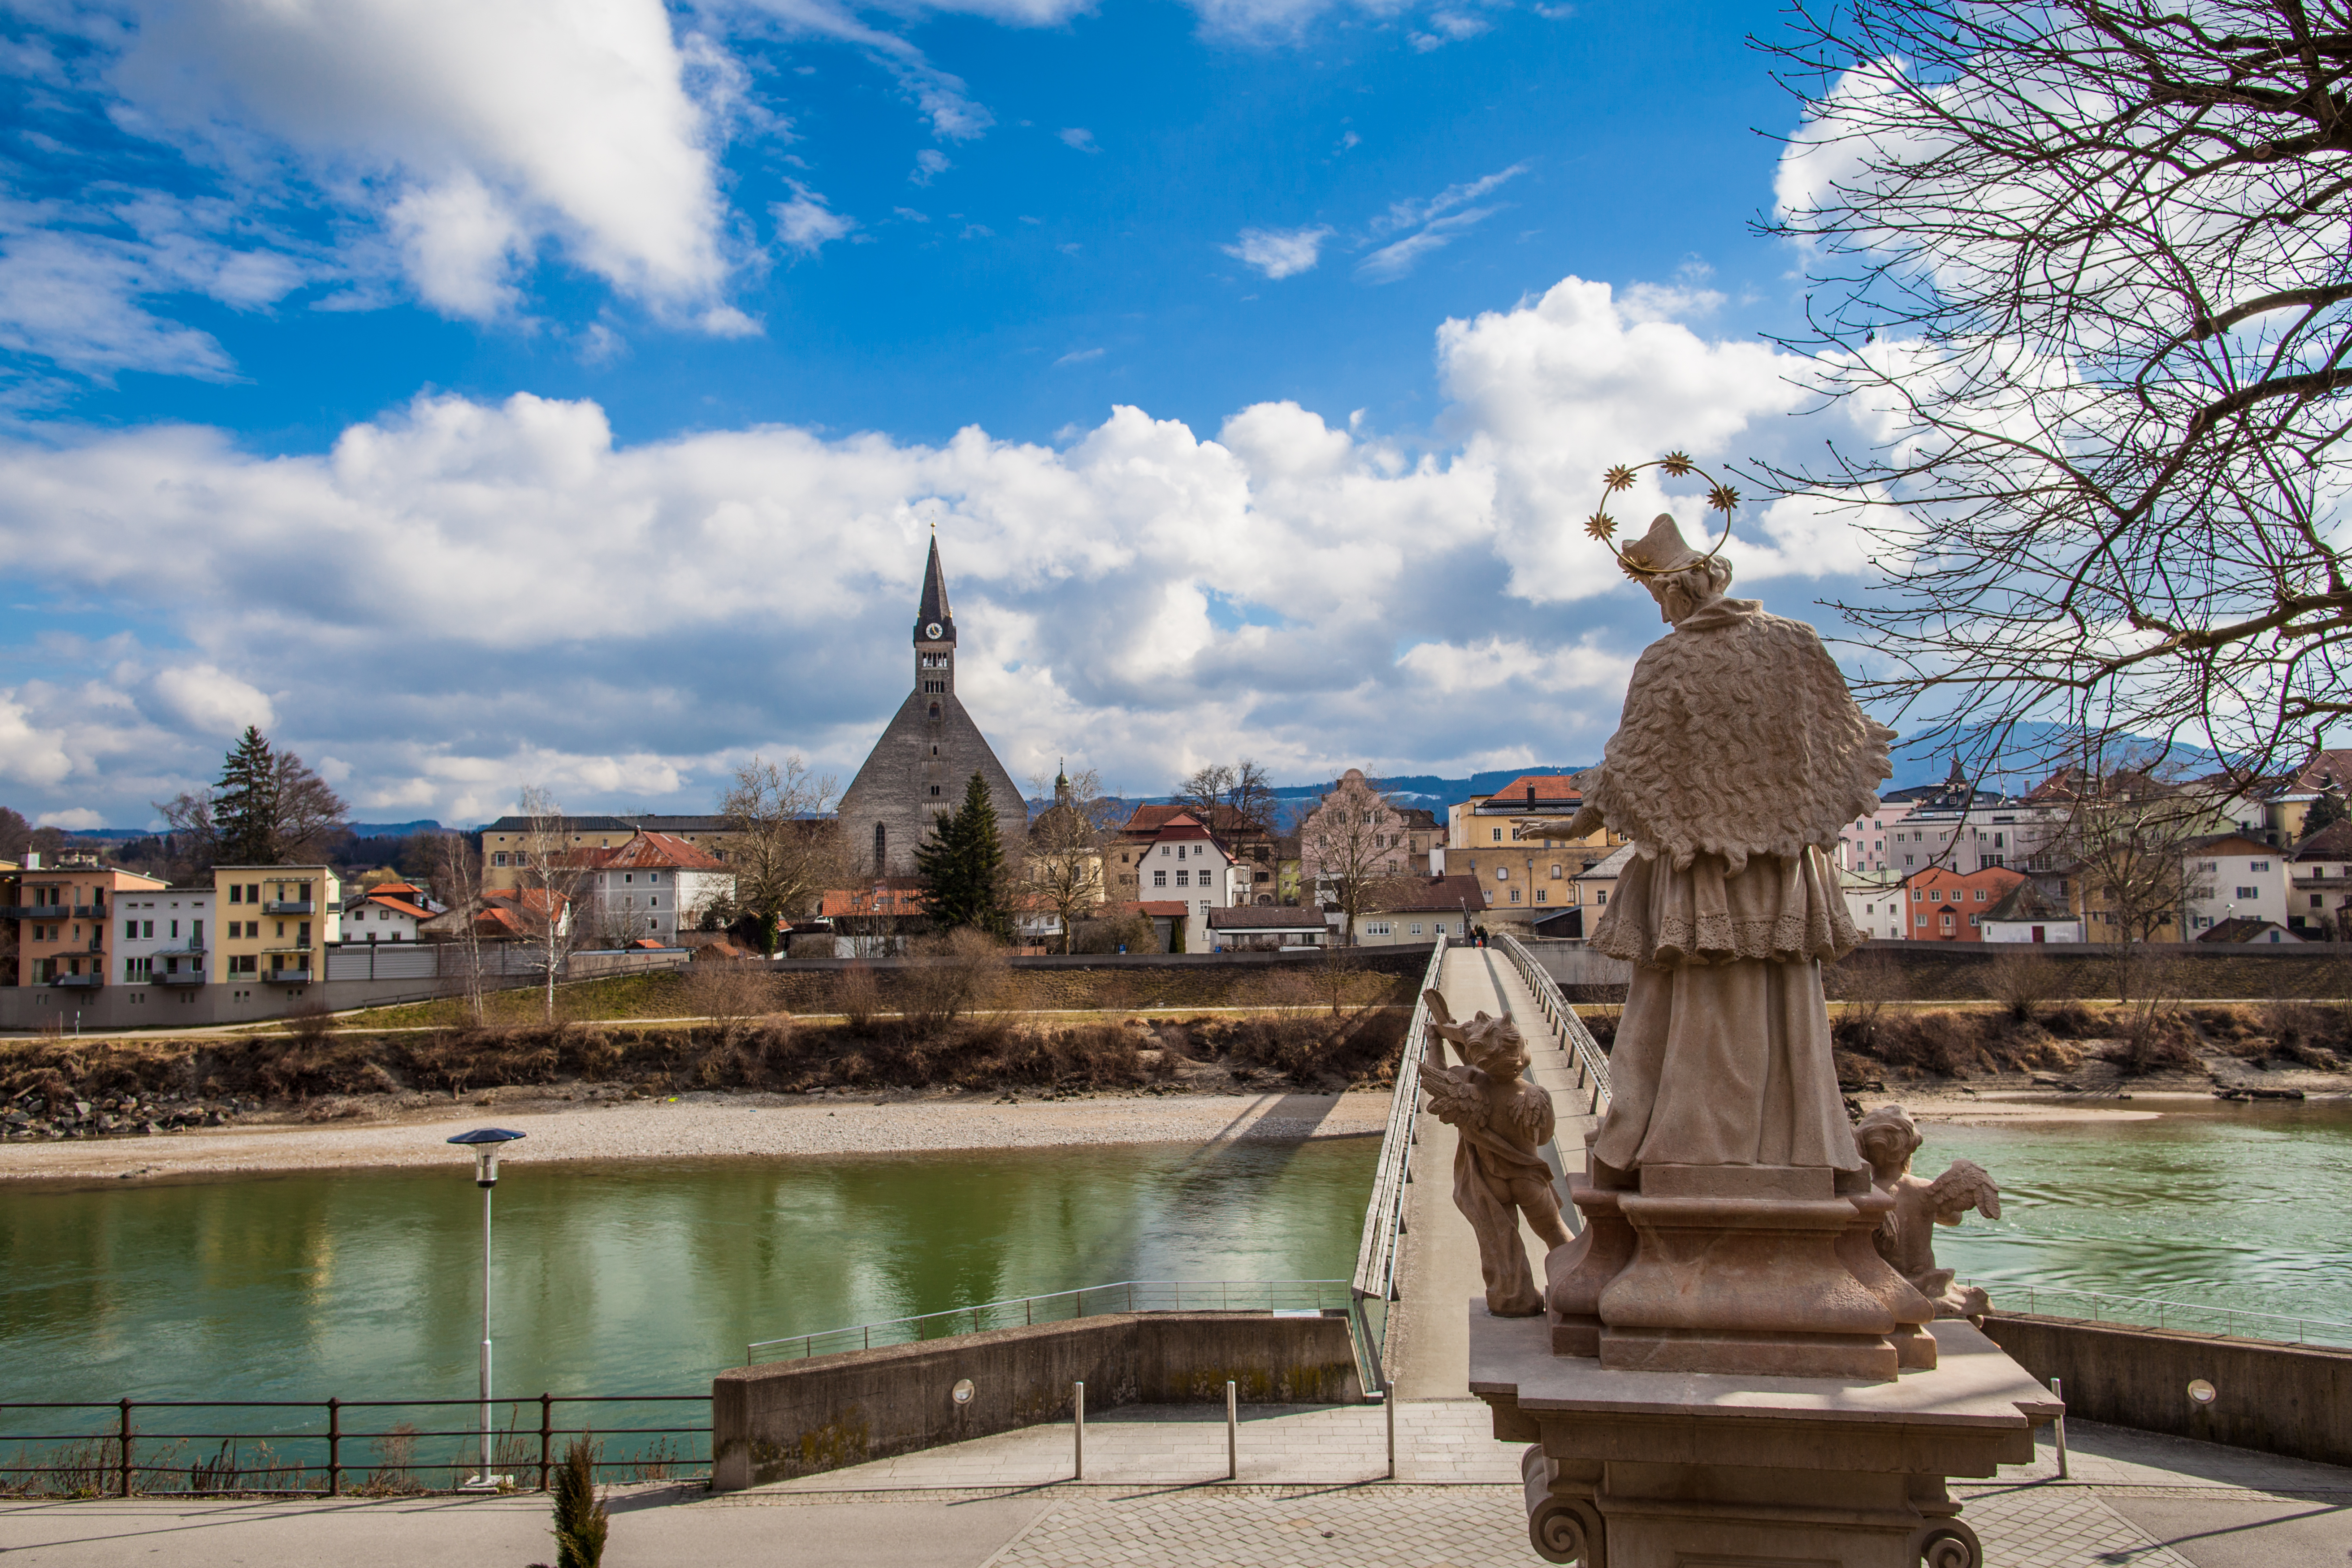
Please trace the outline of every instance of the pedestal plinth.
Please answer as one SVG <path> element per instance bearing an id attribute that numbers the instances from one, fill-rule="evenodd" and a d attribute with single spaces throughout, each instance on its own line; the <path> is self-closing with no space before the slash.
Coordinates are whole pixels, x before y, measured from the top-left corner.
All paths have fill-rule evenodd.
<path id="1" fill-rule="evenodd" d="M 1937 1364 L 1884 1381 L 1614 1369 L 1591 1358 L 1555 1355 L 1545 1321 L 1492 1319 L 1475 1300 L 1470 1303 L 1470 1390 L 1491 1405 L 1498 1439 L 1533 1443 L 1526 1463 L 1530 1539 L 1541 1557 L 1591 1568 L 1982 1568 L 1982 1552 L 1945 1486 L 1949 1476 L 1990 1477 L 2000 1464 L 2032 1460 L 2032 1423 L 2059 1415 L 2062 1405 L 1966 1321 L 1933 1323 Z"/>

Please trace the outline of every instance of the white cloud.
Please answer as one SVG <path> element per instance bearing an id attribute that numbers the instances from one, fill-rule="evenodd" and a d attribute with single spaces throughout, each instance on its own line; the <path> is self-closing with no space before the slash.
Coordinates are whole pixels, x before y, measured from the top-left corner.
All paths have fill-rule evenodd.
<path id="1" fill-rule="evenodd" d="M 349 763 L 348 796 L 363 810 L 474 821 L 509 806 L 522 782 L 547 782 L 579 807 L 705 808 L 732 760 L 795 747 L 845 780 L 905 690 L 904 629 L 931 526 L 943 542 L 965 639 L 960 689 L 1018 777 L 1066 754 L 1130 789 L 1163 787 L 1188 757 L 1250 752 L 1287 780 L 1337 770 L 1481 766 L 1534 742 L 1549 762 L 1597 757 L 1628 658 L 1656 633 L 1654 609 L 1578 530 L 1606 467 L 1684 445 L 1706 464 L 1779 452 L 1841 427 L 1782 419 L 1794 396 L 1776 350 L 1627 312 L 1609 286 L 1570 278 L 1534 300 L 1441 328 L 1437 358 L 1451 406 L 1444 446 L 1412 448 L 1281 401 L 1240 409 L 1210 436 L 1124 405 L 1052 447 L 963 430 L 936 446 L 767 425 L 621 445 L 596 404 L 517 395 L 497 405 L 437 395 L 345 430 L 324 455 L 255 456 L 219 432 L 177 426 L 88 433 L 53 447 L 0 443 L 0 565 L 23 592 L 104 600 L 171 648 L 128 638 L 49 649 L 45 667 L 82 670 L 79 685 L 26 683 L 0 695 L 0 767 L 25 811 L 95 808 L 118 824 L 215 773 L 227 737 L 248 721 L 307 757 Z M 1744 517 L 1731 554 L 1744 584 L 1803 584 L 1856 562 L 1851 521 L 1788 501 Z M 1616 510 L 1630 520 L 1667 505 L 1699 527 L 1695 493 L 1636 489 Z M 1235 626 L 1232 605 L 1281 606 Z"/>
<path id="2" fill-rule="evenodd" d="M 831 211 L 824 196 L 795 182 L 789 182 L 795 195 L 789 201 L 771 205 L 777 225 L 778 237 L 786 247 L 808 255 L 814 255 L 826 243 L 846 237 L 858 226 L 855 220 Z"/>
<path id="3" fill-rule="evenodd" d="M 909 181 L 919 185 L 929 185 L 936 176 L 953 166 L 946 155 L 934 148 L 918 151 L 915 156 L 915 167 L 908 176 Z"/>
<path id="4" fill-rule="evenodd" d="M 1227 254 L 1259 270 L 1268 279 L 1278 279 L 1311 270 L 1318 263 L 1320 247 L 1332 232 L 1326 225 L 1288 229 L 1244 228 L 1234 244 L 1219 247 Z"/>
<path id="5" fill-rule="evenodd" d="M 664 307 L 702 307 L 719 291 L 726 278 L 709 111 L 686 90 L 686 63 L 660 0 L 310 0 L 310 4 L 256 5 L 238 0 L 127 0 L 135 22 L 109 76 L 134 121 L 261 175 L 268 161 L 289 153 L 330 192 L 363 205 L 379 197 L 418 292 L 436 307 L 469 316 L 507 299 L 506 267 L 544 238 L 618 289 Z M 724 89 L 708 39 L 697 44 L 699 75 Z"/>
<path id="6" fill-rule="evenodd" d="M 95 829 L 107 826 L 106 820 L 100 813 L 88 806 L 42 813 L 36 818 L 35 826 L 54 826 L 71 831 Z"/>
<path id="7" fill-rule="evenodd" d="M 1073 127 L 1063 129 L 1057 132 L 1058 139 L 1072 149 L 1089 153 L 1096 153 L 1102 151 L 1090 129 Z"/>
<path id="8" fill-rule="evenodd" d="M 1452 43 L 1474 37 L 1491 30 L 1491 24 L 1484 18 L 1452 9 L 1439 9 L 1430 16 L 1428 32 L 1415 31 L 1409 34 L 1409 41 L 1416 51 L 1428 52 Z"/>
<path id="9" fill-rule="evenodd" d="M 1452 185 L 1427 201 L 1408 199 L 1396 202 L 1369 226 L 1374 239 L 1406 229 L 1412 232 L 1375 250 L 1357 265 L 1357 275 L 1375 283 L 1392 282 L 1409 274 L 1423 257 L 1451 243 L 1455 237 L 1500 210 L 1499 205 L 1468 206 L 1533 166 L 1524 160 L 1486 176 Z"/>
<path id="10" fill-rule="evenodd" d="M 1099 346 L 1086 349 L 1070 351 L 1053 362 L 1054 367 L 1087 363 L 1102 357 L 1107 351 Z"/>

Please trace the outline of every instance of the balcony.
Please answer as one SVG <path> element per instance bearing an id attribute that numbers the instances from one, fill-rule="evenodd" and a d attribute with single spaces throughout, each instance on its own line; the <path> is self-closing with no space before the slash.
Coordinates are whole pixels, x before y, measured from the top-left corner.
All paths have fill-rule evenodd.
<path id="1" fill-rule="evenodd" d="M 310 984 L 312 978 L 312 971 L 306 969 L 289 969 L 270 972 L 260 977 L 270 984 L 291 985 Z"/>
<path id="2" fill-rule="evenodd" d="M 42 920 L 65 918 L 64 907 L 12 904 L 0 906 L 0 918 L 28 920 Z"/>
<path id="3" fill-rule="evenodd" d="M 100 973 L 92 973 L 56 975 L 45 984 L 58 988 L 83 988 L 95 989 L 100 985 L 103 978 Z"/>
<path id="4" fill-rule="evenodd" d="M 308 899 L 271 900 L 264 903 L 263 913 L 269 915 L 308 915 L 315 912 L 315 901 Z"/>
<path id="5" fill-rule="evenodd" d="M 145 983 L 167 986 L 177 985 L 199 985 L 205 983 L 206 977 L 201 969 L 195 970 L 169 972 L 152 974 Z"/>
<path id="6" fill-rule="evenodd" d="M 109 907 L 101 902 L 98 904 L 79 905 L 72 907 L 72 919 L 103 921 L 109 917 Z"/>

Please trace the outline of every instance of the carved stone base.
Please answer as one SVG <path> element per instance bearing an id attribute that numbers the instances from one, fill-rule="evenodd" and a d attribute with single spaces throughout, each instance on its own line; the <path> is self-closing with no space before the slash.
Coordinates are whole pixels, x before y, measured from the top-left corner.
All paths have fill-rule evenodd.
<path id="1" fill-rule="evenodd" d="M 2031 1462 L 2032 1424 L 2063 1408 L 2019 1366 L 1965 1321 L 1935 1323 L 1939 1365 L 1882 1383 L 1843 1384 L 1805 1379 L 1617 1371 L 1590 1359 L 1549 1354 L 1549 1332 L 1526 1320 L 1496 1320 L 1471 1304 L 1470 1388 L 1492 1406 L 1497 1438 L 1533 1443 L 1523 1466 L 1530 1543 L 1544 1560 L 1597 1568 L 1983 1568 L 1982 1550 L 1946 1488 L 1948 1476 L 1991 1477 L 2000 1464 Z"/>
<path id="2" fill-rule="evenodd" d="M 1885 1380 L 1935 1365 L 1935 1342 L 1916 1328 L 1934 1318 L 1934 1307 L 1880 1258 L 1870 1237 L 1893 1201 L 1863 1184 L 1841 1193 L 1835 1173 L 1825 1167 L 1653 1165 L 1639 1173 L 1639 1190 L 1611 1191 L 1578 1184 L 1570 1194 L 1587 1223 L 1576 1245 L 1554 1252 L 1547 1266 L 1551 1346 L 1556 1353 L 1595 1356 L 1611 1369 Z"/>

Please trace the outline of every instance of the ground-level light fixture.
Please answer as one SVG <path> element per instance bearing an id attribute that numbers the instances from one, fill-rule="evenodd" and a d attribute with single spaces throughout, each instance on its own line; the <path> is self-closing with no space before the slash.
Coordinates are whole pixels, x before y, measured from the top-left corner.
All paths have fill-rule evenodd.
<path id="1" fill-rule="evenodd" d="M 490 1328 L 491 1237 L 491 1195 L 498 1179 L 498 1160 L 501 1145 L 526 1136 L 520 1132 L 495 1128 L 480 1128 L 447 1139 L 448 1143 L 469 1147 L 476 1160 L 476 1181 L 483 1194 L 483 1251 L 479 1362 L 479 1391 L 481 1405 L 479 1466 L 475 1477 L 460 1485 L 465 1490 L 497 1490 L 509 1484 L 511 1479 L 493 1474 L 492 1345 Z"/>

